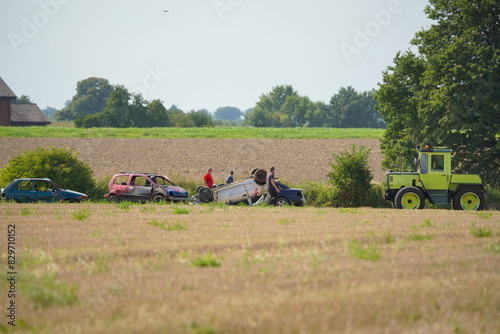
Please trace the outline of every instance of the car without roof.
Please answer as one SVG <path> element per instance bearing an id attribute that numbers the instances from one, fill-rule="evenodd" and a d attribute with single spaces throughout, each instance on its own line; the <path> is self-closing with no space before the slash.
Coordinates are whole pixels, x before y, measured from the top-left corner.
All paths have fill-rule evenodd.
<path id="1" fill-rule="evenodd" d="M 8 186 L 1 190 L 1 194 L 2 200 L 9 201 L 14 201 L 19 203 L 40 202 L 45 202 L 49 203 L 62 202 L 78 203 L 88 199 L 87 195 L 82 193 L 70 190 L 64 189 L 48 178 L 23 178 L 23 179 L 14 179 Z"/>
<path id="2" fill-rule="evenodd" d="M 123 172 L 113 176 L 110 181 L 109 186 L 109 193 L 104 196 L 111 202 L 125 201 L 140 202 L 144 203 L 150 201 L 185 201 L 189 200 L 187 191 L 172 182 L 168 177 L 154 173 L 131 173 Z"/>

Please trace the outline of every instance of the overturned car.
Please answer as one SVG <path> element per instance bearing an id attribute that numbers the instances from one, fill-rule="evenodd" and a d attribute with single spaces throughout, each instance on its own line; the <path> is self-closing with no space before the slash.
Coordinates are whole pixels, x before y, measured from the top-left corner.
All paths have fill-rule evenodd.
<path id="1" fill-rule="evenodd" d="M 187 191 L 173 183 L 168 177 L 152 173 L 133 173 L 123 172 L 112 177 L 109 184 L 109 193 L 105 195 L 109 202 L 128 201 L 136 202 L 161 201 L 187 201 L 189 200 Z"/>
<path id="2" fill-rule="evenodd" d="M 212 189 L 204 186 L 199 186 L 196 191 L 196 195 L 193 197 L 193 201 L 202 203 L 219 202 L 229 204 L 237 204 L 243 202 L 252 205 L 260 202 L 264 202 L 268 200 L 268 194 L 265 188 L 267 173 L 264 169 L 254 169 L 249 177 L 233 183 L 225 185 L 221 185 Z M 289 188 L 276 180 L 276 184 L 280 190 L 276 203 L 277 206 L 289 205 L 300 206 L 305 205 L 305 200 L 303 190 Z"/>

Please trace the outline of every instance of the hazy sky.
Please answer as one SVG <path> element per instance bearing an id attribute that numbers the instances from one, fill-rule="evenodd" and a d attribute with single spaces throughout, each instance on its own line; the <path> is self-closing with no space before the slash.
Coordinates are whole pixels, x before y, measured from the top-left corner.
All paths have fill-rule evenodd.
<path id="1" fill-rule="evenodd" d="M 74 95 L 77 82 L 93 76 L 107 79 L 112 84 L 122 84 L 131 91 L 141 92 L 147 100 L 161 99 L 167 108 L 174 103 L 184 111 L 205 108 L 212 112 L 220 106 L 235 106 L 243 110 L 253 107 L 261 95 L 270 91 L 274 86 L 286 84 L 315 101 L 327 102 L 341 87 L 352 86 L 359 91 L 372 90 L 382 79 L 382 71 L 390 65 L 397 51 L 408 49 L 416 32 L 433 23 L 422 13 L 428 1 L 421 0 L 141 0 L 0 0 L 0 75 L 17 95 L 29 95 L 42 109 L 49 106 L 59 109 Z"/>

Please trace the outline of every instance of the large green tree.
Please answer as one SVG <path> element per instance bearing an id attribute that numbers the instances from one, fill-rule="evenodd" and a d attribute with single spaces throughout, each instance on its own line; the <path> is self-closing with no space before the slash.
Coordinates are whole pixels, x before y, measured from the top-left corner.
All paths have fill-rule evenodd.
<path id="1" fill-rule="evenodd" d="M 450 147 L 454 150 L 454 167 L 457 172 L 480 173 L 489 184 L 500 185 L 500 10 L 498 0 L 465 1 L 461 0 L 430 0 L 425 12 L 435 22 L 430 28 L 418 32 L 411 43 L 418 48 L 418 52 L 397 53 L 394 64 L 385 71 L 383 81 L 377 94 L 380 113 L 388 123 L 388 129 L 381 142 L 381 147 L 386 156 L 382 166 L 391 167 L 397 166 L 399 154 L 402 153 L 404 165 L 410 166 L 412 159 L 411 149 L 416 144 L 440 145 Z"/>
<path id="2" fill-rule="evenodd" d="M 76 92 L 68 106 L 58 111 L 55 115 L 55 120 L 74 120 L 80 117 L 84 118 L 85 116 L 99 113 L 105 108 L 107 100 L 113 90 L 113 86 L 109 84 L 108 80 L 101 78 L 92 77 L 78 82 L 77 85 Z"/>
<path id="3" fill-rule="evenodd" d="M 346 88 L 342 87 L 337 94 L 332 97 L 330 101 L 330 106 L 329 110 L 330 114 L 327 120 L 330 120 L 326 126 L 345 128 L 381 128 L 385 126 L 384 122 L 381 118 L 379 113 L 374 109 L 377 102 L 374 97 L 375 92 L 357 92 L 353 87 L 349 86 Z"/>
<path id="4" fill-rule="evenodd" d="M 311 102 L 308 97 L 301 96 L 289 85 L 275 86 L 272 91 L 261 96 L 254 109 L 245 115 L 245 123 L 258 127 L 294 127 L 307 125 L 307 120 L 306 115 L 316 108 L 314 103 Z"/>

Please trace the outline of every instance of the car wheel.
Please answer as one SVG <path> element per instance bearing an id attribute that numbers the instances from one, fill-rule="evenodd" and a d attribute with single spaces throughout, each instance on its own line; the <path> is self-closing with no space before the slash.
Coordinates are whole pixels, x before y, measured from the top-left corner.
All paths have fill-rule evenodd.
<path id="1" fill-rule="evenodd" d="M 290 205 L 290 201 L 287 198 L 283 197 L 279 197 L 277 200 L 275 205 L 279 207 L 287 206 Z"/>
<path id="2" fill-rule="evenodd" d="M 202 187 L 198 192 L 199 200 L 203 203 L 208 203 L 212 201 L 213 199 L 213 193 L 211 189 L 207 187 Z"/>
<path id="3" fill-rule="evenodd" d="M 396 195 L 395 200 L 395 204 L 397 209 L 423 209 L 425 205 L 425 197 L 423 192 L 419 188 L 410 186 L 411 187 L 406 187 L 400 190 Z"/>
<path id="4" fill-rule="evenodd" d="M 258 169 L 253 175 L 255 182 L 259 185 L 264 185 L 266 182 L 267 172 L 263 169 Z"/>
<path id="5" fill-rule="evenodd" d="M 199 185 L 196 189 L 195 194 L 198 194 L 199 190 L 204 187 L 203 185 Z"/>
<path id="6" fill-rule="evenodd" d="M 467 187 L 469 188 L 464 188 L 458 191 L 453 198 L 452 205 L 455 210 L 483 210 L 485 205 L 485 201 L 483 192 L 475 188 Z"/>
<path id="7" fill-rule="evenodd" d="M 162 195 L 158 194 L 159 195 L 155 195 L 153 199 L 154 203 L 155 201 L 156 203 L 165 201 L 165 199 Z"/>
<path id="8" fill-rule="evenodd" d="M 117 196 L 113 194 L 111 194 L 110 196 L 109 194 L 108 201 L 111 203 L 117 203 L 119 201 Z"/>

